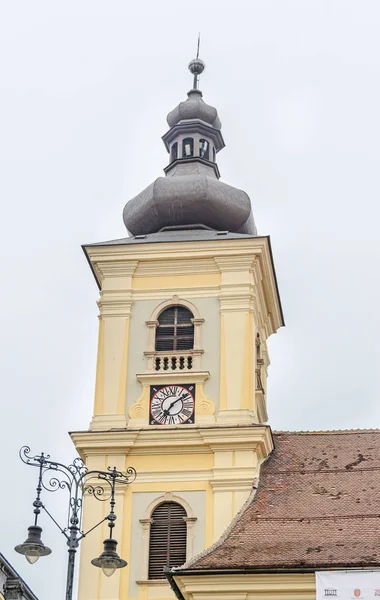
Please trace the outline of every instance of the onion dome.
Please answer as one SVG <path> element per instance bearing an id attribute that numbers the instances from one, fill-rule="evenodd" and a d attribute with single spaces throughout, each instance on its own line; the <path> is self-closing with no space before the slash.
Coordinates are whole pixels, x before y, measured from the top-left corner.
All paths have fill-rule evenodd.
<path id="1" fill-rule="evenodd" d="M 186 101 L 182 102 L 168 114 L 167 119 L 168 125 L 172 127 L 184 120 L 194 119 L 198 119 L 207 123 L 217 130 L 221 130 L 221 122 L 218 116 L 217 110 L 213 107 L 205 103 L 202 98 L 202 91 L 193 89 L 188 92 L 188 98 Z"/>
<path id="2" fill-rule="evenodd" d="M 205 65 L 201 59 L 197 58 L 189 62 L 189 69 L 194 75 L 194 87 L 188 93 L 188 99 L 181 103 L 168 114 L 167 119 L 169 127 L 173 127 L 182 121 L 193 119 L 198 119 L 207 123 L 217 130 L 221 130 L 221 123 L 216 109 L 213 107 L 205 103 L 202 98 L 202 92 L 197 88 L 198 80 L 198 76 L 203 72 Z"/>
<path id="3" fill-rule="evenodd" d="M 188 99 L 177 106 L 167 117 L 169 129 L 162 138 L 170 156 L 169 165 L 164 169 L 166 177 L 160 177 L 126 204 L 123 214 L 124 223 L 132 235 L 145 235 L 168 229 L 213 229 L 246 234 L 257 235 L 249 197 L 245 192 L 220 181 L 219 169 L 216 163 L 216 154 L 225 146 L 221 131 L 221 124 L 216 109 L 203 101 L 201 92 L 198 88 L 198 78 L 206 66 L 198 57 L 189 63 L 189 69 L 194 76 L 193 88 L 188 94 Z"/>
<path id="4" fill-rule="evenodd" d="M 256 234 L 256 229 L 254 224 L 249 196 L 243 191 L 221 182 L 202 169 L 202 165 L 194 165 L 194 172 L 170 177 L 159 177 L 125 206 L 124 213 L 124 222 L 132 235 L 141 235 L 154 233 L 164 228 L 205 228 L 251 234 Z"/>

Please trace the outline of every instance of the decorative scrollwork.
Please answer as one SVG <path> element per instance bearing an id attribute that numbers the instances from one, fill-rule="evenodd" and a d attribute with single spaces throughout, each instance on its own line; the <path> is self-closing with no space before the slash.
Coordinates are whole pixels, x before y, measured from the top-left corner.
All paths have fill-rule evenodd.
<path id="1" fill-rule="evenodd" d="M 19 452 L 19 455 L 22 461 L 26 464 L 27 464 L 35 466 L 40 466 L 42 460 L 43 463 L 46 460 L 50 459 L 50 455 L 46 455 L 42 453 L 41 455 L 36 455 L 32 456 L 30 455 L 31 451 L 30 447 L 26 445 L 21 448 Z"/>
<path id="2" fill-rule="evenodd" d="M 111 468 L 112 467 L 108 467 L 108 470 L 111 474 L 112 479 L 119 483 L 127 484 L 131 483 L 135 480 L 137 475 L 136 470 L 132 467 L 128 467 L 125 472 L 117 471 L 115 467 Z"/>
<path id="3" fill-rule="evenodd" d="M 126 473 L 124 476 L 127 481 L 125 482 L 129 484 L 134 482 L 137 476 L 137 474 L 136 469 L 130 466 L 126 469 Z"/>
<path id="4" fill-rule="evenodd" d="M 106 501 L 111 499 L 113 491 L 112 481 L 103 477 L 102 478 L 102 473 L 97 473 L 89 472 L 83 484 L 82 491 L 83 495 L 87 493 L 92 496 L 98 500 L 102 501 Z M 102 483 L 96 482 L 100 479 L 102 479 Z"/>
<path id="5" fill-rule="evenodd" d="M 84 476 L 88 471 L 87 467 L 83 461 L 80 457 L 76 457 L 73 461 L 68 467 L 71 473 L 75 476 Z"/>
<path id="6" fill-rule="evenodd" d="M 118 471 L 115 467 L 108 467 L 107 471 L 89 470 L 81 458 L 77 457 L 67 466 L 55 461 L 50 461 L 50 456 L 43 453 L 39 455 L 31 455 L 30 446 L 23 446 L 20 450 L 20 458 L 26 464 L 39 468 L 39 473 L 36 499 L 34 503 L 35 513 L 38 517 L 42 509 L 46 511 L 52 519 L 56 522 L 40 499 L 42 490 L 53 492 L 62 489 L 68 490 L 69 496 L 69 501 L 67 519 L 67 527 L 62 528 L 56 523 L 62 532 L 71 531 L 73 527 L 80 533 L 83 505 L 83 497 L 86 493 L 100 501 L 110 501 L 110 514 L 105 518 L 109 523 L 110 528 L 114 526 L 115 489 L 117 484 L 130 484 L 136 479 L 136 470 L 129 466 L 125 472 Z M 85 535 L 82 531 L 81 535 Z"/>

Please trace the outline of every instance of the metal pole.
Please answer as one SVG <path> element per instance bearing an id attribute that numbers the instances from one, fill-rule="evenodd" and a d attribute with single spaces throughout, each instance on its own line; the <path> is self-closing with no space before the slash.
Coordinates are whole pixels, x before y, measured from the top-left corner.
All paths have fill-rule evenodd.
<path id="1" fill-rule="evenodd" d="M 72 600 L 73 594 L 73 588 L 74 574 L 75 564 L 76 548 L 69 548 L 68 553 L 69 551 L 68 564 L 67 573 L 66 596 L 66 600 Z"/>
<path id="2" fill-rule="evenodd" d="M 75 569 L 75 559 L 77 550 L 81 536 L 79 525 L 78 511 L 79 507 L 82 508 L 82 502 L 78 502 L 78 487 L 72 503 L 72 515 L 70 519 L 69 535 L 67 541 L 69 557 L 68 558 L 67 576 L 66 595 L 66 600 L 72 600 L 74 575 Z"/>

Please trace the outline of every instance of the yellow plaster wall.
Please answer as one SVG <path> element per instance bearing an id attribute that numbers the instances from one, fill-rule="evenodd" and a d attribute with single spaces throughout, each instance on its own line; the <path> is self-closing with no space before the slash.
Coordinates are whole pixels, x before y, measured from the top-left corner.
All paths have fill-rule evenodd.
<path id="1" fill-rule="evenodd" d="M 169 276 L 161 275 L 146 277 L 133 277 L 133 290 L 170 290 L 196 288 L 208 288 L 212 286 L 218 286 L 220 283 L 220 274 L 215 273 L 205 274 L 189 275 L 171 275 Z"/>
<path id="2" fill-rule="evenodd" d="M 89 249 L 90 261 L 102 284 L 100 311 L 97 374 L 92 432 L 88 439 L 73 434 L 74 441 L 90 467 L 103 469 L 114 464 L 123 471 L 128 464 L 134 466 L 139 474 L 136 482 L 117 494 L 115 537 L 119 540 L 118 553 L 131 564 L 108 580 L 89 561 L 101 552 L 106 527 L 102 526 L 83 541 L 80 571 L 79 600 L 141 600 L 174 598 L 167 585 L 137 583 L 142 557 L 140 518 L 151 499 L 171 492 L 186 499 L 196 516 L 194 547 L 197 553 L 218 539 L 248 497 L 262 460 L 273 448 L 266 428 L 246 433 L 242 425 L 252 423 L 257 417 L 254 391 L 256 354 L 255 339 L 258 328 L 263 340 L 279 326 L 279 309 L 267 241 L 257 240 L 210 243 L 148 244 L 135 247 L 97 247 Z M 169 431 L 165 429 L 154 431 L 146 424 L 127 427 L 127 415 L 133 405 L 137 416 L 146 415 L 150 384 L 142 385 L 136 375 L 145 373 L 148 330 L 146 324 L 156 307 L 176 295 L 193 303 L 203 320 L 201 370 L 211 374 L 197 382 L 205 408 L 209 397 L 217 409 L 216 422 L 209 431 L 202 425 Z M 106 505 L 88 496 L 85 501 L 84 524 L 88 530 L 105 515 Z M 140 432 L 149 430 L 149 444 Z"/>

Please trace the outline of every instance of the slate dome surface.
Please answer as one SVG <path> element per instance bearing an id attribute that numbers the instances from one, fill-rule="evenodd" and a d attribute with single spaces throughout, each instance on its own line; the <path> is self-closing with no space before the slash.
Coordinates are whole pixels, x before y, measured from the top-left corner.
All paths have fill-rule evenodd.
<path id="1" fill-rule="evenodd" d="M 198 57 L 189 63 L 189 69 L 194 77 L 193 89 L 188 92 L 188 98 L 168 114 L 167 119 L 170 129 L 162 138 L 170 155 L 170 163 L 165 170 L 165 177 L 160 177 L 127 203 L 123 212 L 123 220 L 128 230 L 133 236 L 151 234 L 170 228 L 185 229 L 203 228 L 242 234 L 257 235 L 249 197 L 245 192 L 219 180 L 219 172 L 215 159 L 217 152 L 225 146 L 221 131 L 221 123 L 216 109 L 203 101 L 201 92 L 198 88 L 198 79 L 204 68 L 204 63 Z"/>
<path id="2" fill-rule="evenodd" d="M 205 103 L 202 98 L 202 92 L 196 88 L 188 92 L 188 99 L 182 102 L 168 114 L 167 119 L 169 127 L 173 127 L 182 121 L 192 119 L 198 119 L 210 124 L 214 129 L 221 130 L 221 122 L 218 115 L 217 110 L 213 107 Z"/>
<path id="3" fill-rule="evenodd" d="M 205 227 L 217 230 L 226 230 L 238 233 L 256 234 L 249 197 L 245 192 L 219 181 L 217 178 L 198 171 L 197 173 L 168 177 L 160 177 L 126 204 L 123 215 L 124 221 L 131 235 L 138 235 L 154 233 L 165 227 L 182 227 L 200 224 Z"/>

